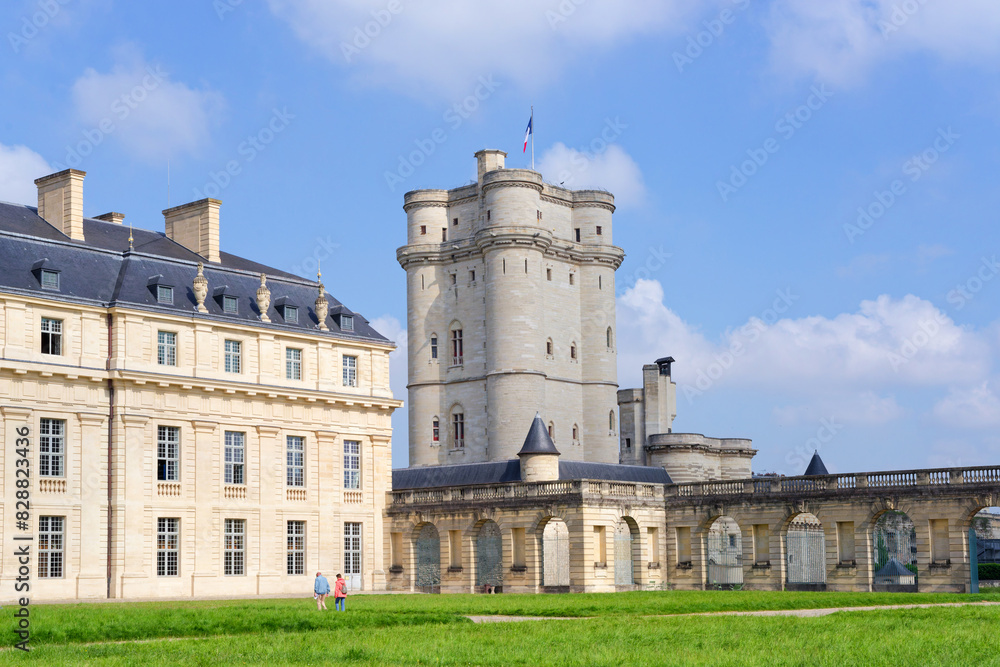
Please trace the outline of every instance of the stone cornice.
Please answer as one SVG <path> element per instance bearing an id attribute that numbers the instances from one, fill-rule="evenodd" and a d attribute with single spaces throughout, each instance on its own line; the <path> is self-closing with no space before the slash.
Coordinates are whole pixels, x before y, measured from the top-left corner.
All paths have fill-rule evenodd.
<path id="1" fill-rule="evenodd" d="M 526 181 L 504 180 L 483 184 L 482 191 L 484 195 L 488 192 L 495 189 L 502 188 L 519 187 L 532 189 L 539 193 L 543 192 L 543 186 L 539 183 L 535 183 Z"/>
<path id="2" fill-rule="evenodd" d="M 545 258 L 554 258 L 579 264 L 602 264 L 617 270 L 626 255 L 618 246 L 581 244 L 552 239 L 550 233 L 532 228 L 521 228 L 529 231 L 513 232 L 506 228 L 489 228 L 480 232 L 472 239 L 449 242 L 405 245 L 397 249 L 397 260 L 404 270 L 419 264 L 442 265 L 472 258 L 483 258 L 485 250 L 495 246 L 505 245 L 540 248 Z"/>

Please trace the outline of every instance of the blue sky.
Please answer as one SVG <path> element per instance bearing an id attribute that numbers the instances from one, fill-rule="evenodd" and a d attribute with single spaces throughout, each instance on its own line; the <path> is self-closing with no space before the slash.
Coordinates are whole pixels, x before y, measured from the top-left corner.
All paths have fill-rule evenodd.
<path id="1" fill-rule="evenodd" d="M 536 164 L 548 180 L 574 187 L 604 187 L 617 195 L 614 240 L 628 255 L 618 274 L 619 383 L 636 387 L 642 364 L 672 354 L 679 393 L 675 430 L 753 439 L 759 451 L 753 468 L 797 475 L 817 446 L 831 471 L 993 464 L 1000 462 L 1000 317 L 1000 225 L 1000 71 L 1000 6 L 990 1 L 863 0 L 665 1 L 528 0 L 416 3 L 399 0 L 227 0 L 140 4 L 100 0 L 17 0 L 0 9 L 3 97 L 0 119 L 0 200 L 35 203 L 34 178 L 67 165 L 86 170 L 85 214 L 122 211 L 135 226 L 162 231 L 162 209 L 171 206 L 209 195 L 222 200 L 222 244 L 226 250 L 313 278 L 319 258 L 329 290 L 401 344 L 392 368 L 394 390 L 405 400 L 405 291 L 394 250 L 405 241 L 404 191 L 426 187 L 456 187 L 475 177 L 474 151 L 492 147 L 509 151 L 507 166 L 527 166 L 521 145 L 530 105 L 535 106 Z M 405 408 L 395 416 L 394 465 L 406 463 Z"/>

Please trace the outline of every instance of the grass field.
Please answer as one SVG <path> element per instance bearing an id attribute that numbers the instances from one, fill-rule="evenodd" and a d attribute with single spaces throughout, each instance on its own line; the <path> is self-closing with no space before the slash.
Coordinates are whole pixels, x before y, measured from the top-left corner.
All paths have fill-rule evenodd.
<path id="1" fill-rule="evenodd" d="M 312 598 L 290 600 L 253 600 L 74 605 L 35 605 L 31 607 L 32 652 L 2 650 L 0 663 L 39 662 L 43 664 L 320 664 L 328 662 L 362 665 L 669 665 L 673 664 L 768 665 L 977 665 L 1000 664 L 1000 606 L 842 612 L 815 618 L 780 617 L 676 616 L 693 613 L 1000 600 L 1000 593 L 973 595 L 755 592 L 747 591 L 679 591 L 567 595 L 367 595 L 348 598 L 348 612 L 316 612 Z M 466 615 L 582 616 L 587 618 L 473 625 Z"/>

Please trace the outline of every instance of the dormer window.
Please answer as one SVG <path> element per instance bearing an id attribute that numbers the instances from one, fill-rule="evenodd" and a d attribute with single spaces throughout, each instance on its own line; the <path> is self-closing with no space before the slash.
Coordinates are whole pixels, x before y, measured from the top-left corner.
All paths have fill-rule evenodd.
<path id="1" fill-rule="evenodd" d="M 298 308 L 295 306 L 287 305 L 283 307 L 283 317 L 286 323 L 298 323 Z"/>
<path id="2" fill-rule="evenodd" d="M 224 295 L 223 298 L 223 312 L 227 314 L 238 314 L 238 298 L 234 296 Z"/>
<path id="3" fill-rule="evenodd" d="M 161 304 L 173 305 L 174 301 L 174 289 L 172 286 L 162 285 L 157 285 L 156 290 L 157 302 Z"/>
<path id="4" fill-rule="evenodd" d="M 352 315 L 341 315 L 340 322 L 340 327 L 342 331 L 354 331 L 354 321 Z"/>
<path id="5" fill-rule="evenodd" d="M 41 287 L 44 289 L 58 291 L 60 286 L 59 277 L 59 272 L 54 270 L 44 269 L 40 273 L 40 277 Z"/>

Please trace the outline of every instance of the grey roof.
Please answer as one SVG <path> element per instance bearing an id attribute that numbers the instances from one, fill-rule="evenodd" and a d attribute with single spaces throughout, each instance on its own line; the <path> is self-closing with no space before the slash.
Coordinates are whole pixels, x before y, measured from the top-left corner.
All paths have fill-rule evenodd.
<path id="1" fill-rule="evenodd" d="M 535 416 L 529 429 L 528 433 L 521 449 L 517 456 L 531 454 L 549 454 L 560 455 L 553 442 L 541 418 L 540 414 L 536 412 Z"/>
<path id="2" fill-rule="evenodd" d="M 804 474 L 804 476 L 811 476 L 828 475 L 829 473 L 817 451 L 814 454 L 810 461 Z"/>
<path id="3" fill-rule="evenodd" d="M 262 326 L 288 327 L 318 333 L 314 304 L 318 294 L 318 283 L 222 251 L 219 263 L 211 263 L 158 232 L 133 228 L 133 250 L 129 250 L 129 228 L 122 225 L 88 218 L 84 220 L 84 241 L 72 240 L 40 217 L 34 207 L 0 202 L 0 291 L 34 294 L 48 298 L 106 306 L 123 305 L 229 321 L 242 321 Z M 372 328 L 364 317 L 351 311 L 326 292 L 331 313 L 326 322 L 332 335 L 382 341 L 388 340 Z M 204 273 L 209 285 L 209 295 L 205 302 L 208 315 L 198 314 L 192 287 L 198 261 L 205 264 Z M 267 285 L 271 292 L 270 325 L 261 323 L 255 297 L 261 272 L 268 277 Z M 59 290 L 42 290 L 38 268 L 59 271 Z M 156 284 L 174 287 L 173 304 L 160 304 L 156 297 Z M 222 293 L 239 298 L 238 314 L 223 313 Z M 298 306 L 298 323 L 285 322 L 280 304 Z M 354 330 L 344 333 L 340 332 L 338 314 L 354 314 Z"/>
<path id="4" fill-rule="evenodd" d="M 398 490 L 520 482 L 520 462 L 517 458 L 505 461 L 398 469 L 392 471 L 392 489 Z M 672 484 L 671 479 L 663 468 L 573 461 L 559 461 L 559 480 L 593 479 L 598 480 L 647 483 Z"/>
<path id="5" fill-rule="evenodd" d="M 894 557 L 891 557 L 885 565 L 876 572 L 874 574 L 875 577 L 891 577 L 906 576 L 913 577 L 914 573 L 905 567 L 906 566 Z"/>

